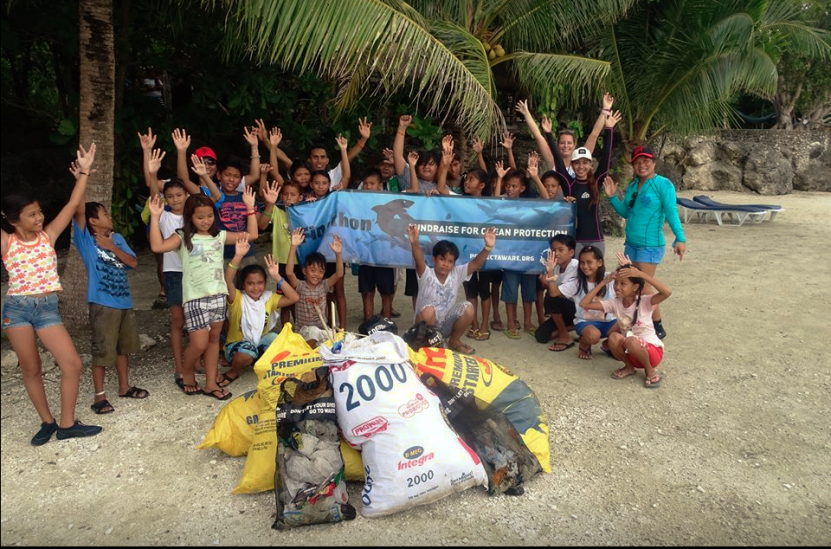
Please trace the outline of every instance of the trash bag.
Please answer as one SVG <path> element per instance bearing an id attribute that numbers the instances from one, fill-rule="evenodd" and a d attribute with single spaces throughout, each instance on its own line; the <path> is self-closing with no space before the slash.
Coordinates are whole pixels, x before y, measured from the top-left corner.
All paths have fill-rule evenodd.
<path id="1" fill-rule="evenodd" d="M 300 379 L 290 377 L 282 382 L 280 400 L 275 410 L 277 442 L 276 465 L 274 479 L 277 513 L 277 517 L 271 528 L 281 530 L 306 525 L 353 520 L 357 514 L 355 509 L 348 501 L 348 494 L 344 477 L 344 462 L 341 455 L 335 401 L 326 368 L 321 368 Z"/>
<path id="2" fill-rule="evenodd" d="M 363 335 L 368 336 L 379 331 L 386 331 L 398 335 L 398 329 L 396 323 L 390 319 L 377 314 L 362 322 L 359 326 L 358 332 Z"/>
<path id="3" fill-rule="evenodd" d="M 543 470 L 536 458 L 525 445 L 516 429 L 510 424 L 503 413 L 493 410 L 467 390 L 451 387 L 431 374 L 422 374 L 421 381 L 438 396 L 444 408 L 445 414 L 452 427 L 478 455 L 488 476 L 488 494 L 495 495 L 505 493 L 511 495 L 521 495 L 525 492 L 522 483 Z"/>
<path id="4" fill-rule="evenodd" d="M 362 495 L 361 514 L 366 517 L 382 516 L 434 501 L 474 486 L 487 484 L 487 476 L 477 455 L 450 427 L 442 415 L 440 401 L 418 378 L 407 360 L 408 353 L 406 343 L 396 335 L 382 331 L 365 338 L 358 339 L 348 335 L 343 344 L 336 345 L 334 351 L 326 347 L 321 348 L 321 355 L 329 367 L 337 410 L 337 419 L 344 439 L 352 446 L 361 449 L 366 479 Z"/>
<path id="5" fill-rule="evenodd" d="M 444 338 L 440 331 L 435 326 L 427 324 L 425 321 L 420 321 L 405 332 L 401 337 L 410 347 L 413 351 L 417 351 L 424 347 L 432 347 L 441 348 L 445 346 Z"/>
<path id="6" fill-rule="evenodd" d="M 253 442 L 255 426 L 259 421 L 259 415 L 262 409 L 262 405 L 259 395 L 255 389 L 246 393 L 234 399 L 220 410 L 216 417 L 210 430 L 197 448 L 204 449 L 215 447 L 231 456 L 246 456 Z"/>

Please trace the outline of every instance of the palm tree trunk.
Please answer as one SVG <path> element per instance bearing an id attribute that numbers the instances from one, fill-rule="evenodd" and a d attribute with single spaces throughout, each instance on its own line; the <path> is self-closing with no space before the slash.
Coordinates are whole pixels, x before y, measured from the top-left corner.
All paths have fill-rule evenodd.
<path id="1" fill-rule="evenodd" d="M 79 109 L 80 143 L 87 147 L 93 141 L 97 146 L 95 162 L 86 193 L 86 200 L 100 202 L 109 210 L 112 198 L 114 150 L 115 60 L 112 1 L 108 0 L 80 0 L 79 5 L 80 33 L 80 96 Z M 62 316 L 67 328 L 77 334 L 87 329 L 86 272 L 76 248 L 72 245 L 63 277 Z"/>

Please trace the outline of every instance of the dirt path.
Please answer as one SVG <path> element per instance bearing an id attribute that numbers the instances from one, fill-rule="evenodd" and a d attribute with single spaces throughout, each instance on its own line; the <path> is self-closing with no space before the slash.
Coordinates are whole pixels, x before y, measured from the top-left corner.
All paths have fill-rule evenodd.
<path id="1" fill-rule="evenodd" d="M 609 377 L 616 363 L 600 354 L 591 362 L 578 360 L 575 349 L 554 354 L 527 335 L 515 342 L 498 333 L 476 345 L 477 353 L 509 366 L 534 389 L 550 422 L 553 473 L 531 479 L 523 497 L 489 497 L 481 487 L 398 515 L 280 533 L 270 529 L 275 509 L 272 493 L 236 496 L 229 493 L 241 476 L 245 458 L 231 458 L 215 450 L 195 450 L 223 403 L 203 397 L 187 398 L 174 386 L 166 340 L 134 359 L 133 381 L 152 392 L 147 401 L 127 401 L 110 392 L 117 413 L 97 417 L 89 410 L 92 394 L 90 375 L 84 374 L 77 417 L 106 427 L 100 436 L 31 447 L 28 441 L 39 426 L 15 365 L 4 357 L 2 375 L 2 545 L 48 545 L 277 545 L 494 544 L 597 545 L 821 545 L 831 538 L 831 361 L 828 357 L 831 255 L 831 195 L 816 192 L 765 198 L 724 192 L 712 193 L 720 201 L 780 203 L 787 209 L 772 223 L 735 227 L 694 224 L 685 226 L 690 244 L 686 260 L 668 259 L 657 272 L 675 291 L 663 307 L 667 332 L 663 388 L 644 390 L 641 375 L 617 382 Z M 149 310 L 158 289 L 150 256 L 143 253 L 132 283 L 143 331 L 154 337 L 167 334 L 167 312 Z M 350 327 L 357 326 L 361 308 L 356 276 L 347 275 Z M 237 395 L 256 386 L 255 375 L 250 371 L 231 386 Z M 49 399 L 57 408 L 57 370 L 47 372 Z M 394 305 L 409 318 L 410 299 L 399 294 Z M 349 483 L 353 503 L 359 507 L 360 484 Z M 609 252 L 623 249 L 621 239 L 608 241 Z M 79 350 L 86 353 L 88 342 L 78 341 Z"/>

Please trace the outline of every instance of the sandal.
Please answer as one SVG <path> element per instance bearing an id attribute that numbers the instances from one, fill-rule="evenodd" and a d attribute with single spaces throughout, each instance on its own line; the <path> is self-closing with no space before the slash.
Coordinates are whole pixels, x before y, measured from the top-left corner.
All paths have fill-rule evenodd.
<path id="1" fill-rule="evenodd" d="M 218 400 L 223 401 L 230 399 L 232 395 L 232 393 L 221 390 L 223 389 L 218 389 L 211 391 L 205 391 L 203 388 L 202 393 L 203 395 L 210 396 Z"/>
<path id="2" fill-rule="evenodd" d="M 110 402 L 106 399 L 96 402 L 91 405 L 91 408 L 95 413 L 100 415 L 112 413 L 115 411 L 113 406 L 109 403 Z"/>
<path id="3" fill-rule="evenodd" d="M 182 388 L 183 392 L 188 396 L 199 395 L 197 394 L 202 394 L 202 389 L 197 383 L 191 384 L 184 384 L 183 382 Z"/>
<path id="4" fill-rule="evenodd" d="M 562 352 L 572 347 L 576 344 L 572 341 L 572 342 L 565 343 L 557 342 L 548 347 L 549 350 L 555 352 Z"/>
<path id="5" fill-rule="evenodd" d="M 525 329 L 525 332 L 534 337 L 536 337 L 537 326 L 532 325 L 531 326 Z"/>
<path id="6" fill-rule="evenodd" d="M 477 337 L 479 333 L 479 329 L 470 328 L 467 333 L 465 337 L 472 339 L 477 339 Z"/>
<path id="7" fill-rule="evenodd" d="M 174 376 L 175 383 L 179 389 L 183 391 L 184 393 L 184 381 L 182 377 L 178 375 Z"/>
<path id="8" fill-rule="evenodd" d="M 627 377 L 636 373 L 635 369 L 628 370 L 628 367 L 623 367 L 614 371 L 611 375 L 612 378 L 618 380 L 623 379 Z"/>
<path id="9" fill-rule="evenodd" d="M 505 328 L 501 321 L 491 321 L 490 325 L 492 330 L 495 331 L 503 331 L 506 329 Z"/>
<path id="10" fill-rule="evenodd" d="M 129 388 L 125 394 L 119 394 L 119 397 L 124 398 L 143 399 L 148 397 L 150 393 L 146 390 L 134 386 Z"/>
<path id="11" fill-rule="evenodd" d="M 490 332 L 488 331 L 483 332 L 478 330 L 477 335 L 474 339 L 478 341 L 484 341 L 489 339 L 490 337 Z"/>
<path id="12" fill-rule="evenodd" d="M 656 388 L 661 386 L 662 382 L 662 378 L 659 374 L 654 374 L 651 378 L 647 378 L 644 383 L 645 388 Z"/>
<path id="13" fill-rule="evenodd" d="M 239 374 L 235 377 L 230 377 L 227 372 L 220 374 L 220 379 L 217 384 L 221 387 L 226 387 L 235 381 L 239 378 Z"/>
<path id="14" fill-rule="evenodd" d="M 585 360 L 589 360 L 593 359 L 591 345 L 590 347 L 586 349 L 582 348 L 582 346 L 578 346 L 578 358 Z"/>
<path id="15" fill-rule="evenodd" d="M 521 339 L 521 335 L 519 329 L 517 328 L 509 328 L 511 329 L 506 329 L 504 332 L 506 336 L 512 339 Z"/>
<path id="16" fill-rule="evenodd" d="M 458 344 L 451 346 L 451 350 L 463 354 L 467 355 L 471 355 L 475 353 L 475 349 L 464 343 L 460 341 Z"/>

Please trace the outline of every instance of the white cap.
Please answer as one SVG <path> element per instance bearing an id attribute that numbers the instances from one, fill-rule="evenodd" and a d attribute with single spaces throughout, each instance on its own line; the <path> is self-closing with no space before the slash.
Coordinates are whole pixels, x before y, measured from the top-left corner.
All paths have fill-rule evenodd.
<path id="1" fill-rule="evenodd" d="M 584 158 L 591 160 L 592 158 L 591 152 L 585 147 L 581 147 L 574 150 L 571 157 L 572 162 L 578 159 Z"/>

